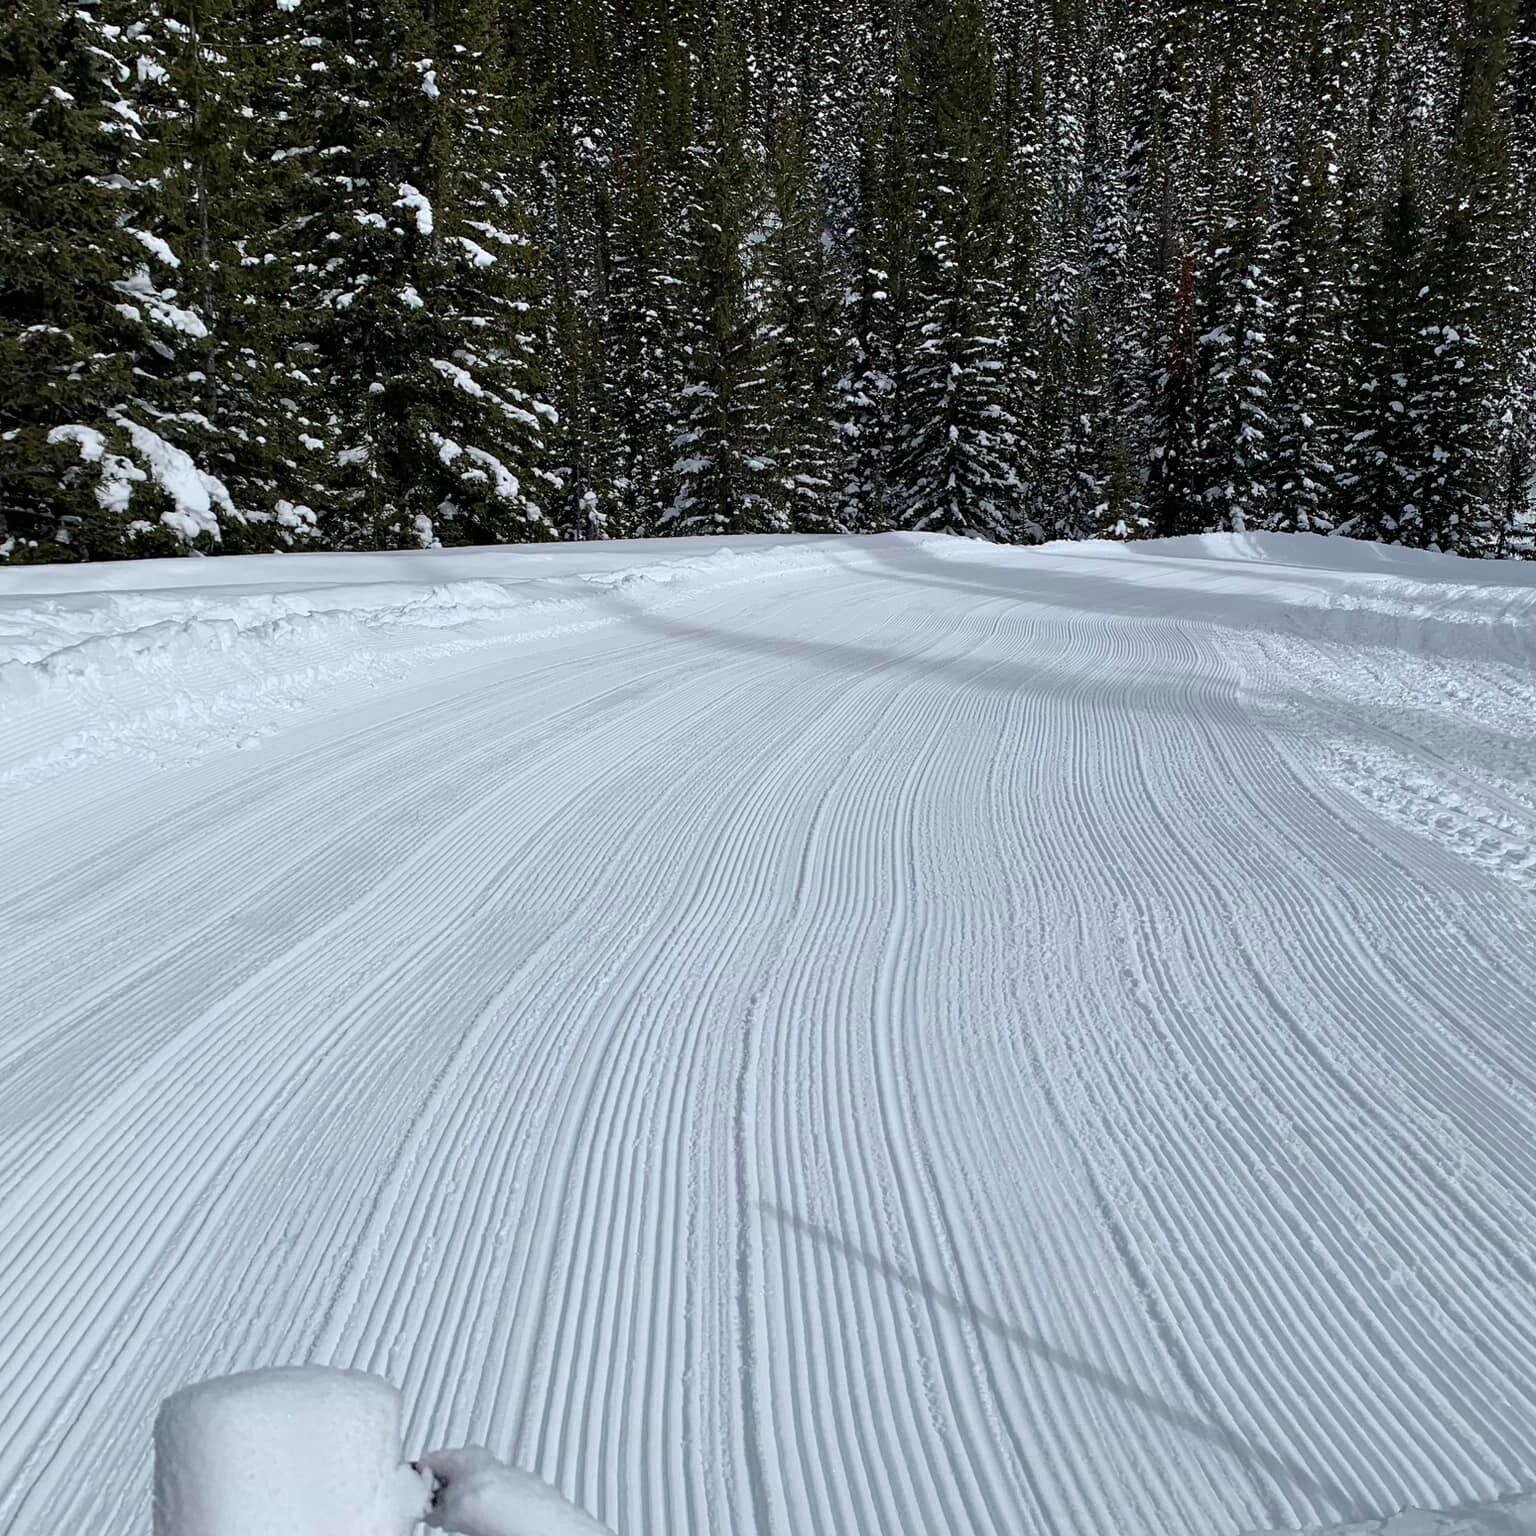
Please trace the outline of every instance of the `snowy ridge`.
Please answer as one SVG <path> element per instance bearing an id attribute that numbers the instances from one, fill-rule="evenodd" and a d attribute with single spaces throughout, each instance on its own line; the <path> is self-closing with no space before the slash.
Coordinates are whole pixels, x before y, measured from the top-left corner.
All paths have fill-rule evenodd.
<path id="1" fill-rule="evenodd" d="M 1365 643 L 1399 643 L 1411 649 L 1442 648 L 1445 626 L 1510 627 L 1529 655 L 1532 647 L 1531 626 L 1536 625 L 1536 564 L 1471 560 L 1319 535 L 1207 534 L 1143 545 L 1094 542 L 1062 542 L 1044 546 L 1040 553 L 1060 568 L 1128 579 L 1151 595 L 1162 587 L 1244 598 L 1290 609 L 1320 610 L 1341 619 L 1327 633 Z M 1393 626 L 1371 625 L 1372 616 L 1407 622 Z M 1359 615 L 1359 627 L 1350 631 L 1347 615 Z M 1469 643 L 1487 645 L 1487 636 Z"/>
<path id="2" fill-rule="evenodd" d="M 346 633 L 374 670 L 314 692 L 245 754 L 209 738 L 194 752 L 58 766 L 0 832 L 7 970 L 0 1025 L 0 1527 L 22 1533 L 143 1528 L 153 1407 L 182 1382 L 250 1366 L 315 1361 L 383 1373 L 405 1392 L 407 1448 L 477 1442 L 549 1481 L 623 1536 L 1034 1536 L 1219 1536 L 1378 1522 L 1406 1508 L 1451 1510 L 1536 1486 L 1536 909 L 1528 887 L 1349 782 L 1348 752 L 1394 753 L 1439 794 L 1499 796 L 1513 824 L 1536 797 L 1536 712 L 1519 574 L 1417 558 L 1388 576 L 1343 542 L 1290 541 L 1265 561 L 1158 546 L 1029 552 L 879 538 L 797 553 L 781 579 L 592 591 L 590 613 L 428 636 L 393 620 Z M 1419 620 L 1339 605 L 1338 597 L 1425 609 Z M 600 578 L 653 558 L 612 546 Z M 7 731 L 0 766 L 33 749 Z"/>
<path id="3" fill-rule="evenodd" d="M 523 574 L 510 583 L 481 578 L 428 583 L 370 581 L 315 585 L 308 567 L 300 590 L 254 590 L 242 583 L 191 594 L 146 593 L 55 596 L 26 602 L 24 583 L 0 583 L 6 634 L 0 640 L 0 691 L 23 691 L 30 676 L 38 686 L 46 679 L 82 676 L 114 657 L 125 660 L 172 651 L 184 635 L 188 652 L 243 636 L 261 639 L 278 627 L 310 619 L 379 624 L 450 625 L 496 610 L 575 599 L 584 585 L 608 589 L 746 579 L 827 564 L 839 545 L 821 540 L 818 546 L 773 546 L 743 554 L 727 548 L 614 570 L 575 570 L 538 580 Z M 279 556 L 224 560 L 235 579 L 268 573 L 279 578 L 297 566 L 337 567 L 334 558 Z"/>
<path id="4" fill-rule="evenodd" d="M 522 568 L 511 581 L 461 577 L 437 583 L 365 580 L 326 585 L 323 578 L 380 573 L 378 557 L 265 557 L 199 562 L 209 574 L 235 579 L 197 592 L 89 592 L 33 596 L 0 585 L 0 725 L 31 749 L 0 764 L 0 785 L 22 783 L 88 762 L 127 754 L 183 760 L 213 746 L 256 746 L 277 717 L 302 707 L 324 688 L 395 675 L 401 666 L 491 644 L 616 622 L 615 596 L 665 603 L 677 592 L 822 570 L 851 557 L 835 540 L 770 542 L 744 552 L 722 547 L 603 570 L 602 555 L 549 560 L 555 572 L 539 578 Z M 322 581 L 285 591 L 274 583 L 297 567 Z M 482 563 L 494 571 L 498 552 L 486 551 Z M 405 559 L 430 571 L 431 557 Z M 462 555 L 449 568 L 465 568 Z"/>

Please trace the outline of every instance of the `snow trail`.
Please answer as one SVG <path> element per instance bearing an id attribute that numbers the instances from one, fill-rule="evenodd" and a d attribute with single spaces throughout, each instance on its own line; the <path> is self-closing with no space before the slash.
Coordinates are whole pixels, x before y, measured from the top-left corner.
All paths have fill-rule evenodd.
<path id="1" fill-rule="evenodd" d="M 385 1374 L 405 1392 L 407 1445 L 478 1443 L 547 1479 L 623 1536 L 889 1536 L 893 1531 L 1211 1536 L 1381 1520 L 1407 1506 L 1451 1510 L 1536 1487 L 1536 573 L 1304 537 L 1012 551 L 921 537 L 212 561 L 0 575 L 2 774 L 16 809 L 1 828 L 0 1271 L 0 1529 L 141 1530 L 155 1404 L 189 1379 L 307 1360 Z"/>

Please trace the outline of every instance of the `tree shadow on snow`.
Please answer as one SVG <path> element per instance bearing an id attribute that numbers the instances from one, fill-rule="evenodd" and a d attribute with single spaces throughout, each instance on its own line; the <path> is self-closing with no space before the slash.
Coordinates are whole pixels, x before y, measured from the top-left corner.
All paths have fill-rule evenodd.
<path id="1" fill-rule="evenodd" d="M 1061 610 L 1076 616 L 1176 621 L 1313 641 L 1376 646 L 1454 658 L 1526 665 L 1530 656 L 1529 639 L 1518 624 L 1469 624 L 1430 615 L 1396 614 L 1378 609 L 1286 601 L 1283 587 L 1313 594 L 1335 587 L 1348 594 L 1348 585 L 1322 571 L 1308 577 L 1283 574 L 1266 565 L 1257 566 L 1270 593 L 1257 586 L 1238 593 L 1147 579 L 1147 567 L 1118 575 L 1115 560 L 1069 552 L 1060 558 L 1038 554 L 1034 560 L 935 558 L 918 549 L 872 543 L 864 550 L 872 557 L 869 574 L 924 589 L 947 589 Z M 1103 565 L 1103 571 L 1070 570 L 1067 561 Z M 1189 562 L 1161 562 L 1174 570 Z"/>
<path id="2" fill-rule="evenodd" d="M 782 661 L 794 658 L 830 672 L 859 676 L 891 672 L 1010 697 L 1024 690 L 1069 701 L 1074 709 L 1158 712 L 1188 704 L 1179 695 L 1190 687 L 1189 672 L 1175 664 L 1159 667 L 1149 664 L 1130 679 L 1096 678 L 1085 692 L 1081 674 L 1062 675 L 1057 658 L 996 650 L 986 654 L 930 655 L 889 644 L 874 646 L 847 640 L 819 639 L 800 634 L 759 633 L 686 619 L 621 598 L 628 625 L 656 635 L 697 642 L 709 649 Z M 1167 684 L 1172 691 L 1167 697 L 1157 693 L 1157 684 Z"/>
<path id="3" fill-rule="evenodd" d="M 771 1202 L 760 1202 L 757 1207 L 787 1230 L 875 1274 L 909 1294 L 1061 1372 L 1082 1381 L 1142 1413 L 1215 1448 L 1236 1460 L 1248 1472 L 1268 1520 L 1278 1526 L 1290 1524 L 1288 1512 L 1278 1507 L 1272 1490 L 1278 1488 L 1304 1496 L 1319 1512 L 1330 1511 L 1337 1521 L 1367 1520 L 1382 1513 L 1372 1499 L 1356 1494 L 1280 1455 L 1254 1445 L 1236 1430 L 1198 1415 L 1061 1348 L 935 1284 L 904 1265 L 848 1241 L 832 1231 Z"/>

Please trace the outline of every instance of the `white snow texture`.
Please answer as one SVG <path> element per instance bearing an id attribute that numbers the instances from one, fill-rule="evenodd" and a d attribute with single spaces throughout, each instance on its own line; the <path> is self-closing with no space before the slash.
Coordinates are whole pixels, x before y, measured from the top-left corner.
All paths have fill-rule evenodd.
<path id="1" fill-rule="evenodd" d="M 0 1531 L 141 1536 L 151 1509 L 149 1434 L 157 1403 L 187 1381 L 277 1363 L 355 1367 L 400 1385 L 405 1447 L 481 1444 L 626 1536 L 1211 1536 L 1342 1528 L 1356 1536 L 1518 1536 L 1536 1484 L 1536 571 L 1299 535 L 1008 549 L 925 536 L 717 540 L 89 564 L 0 571 L 0 934 Z M 538 1488 L 471 1464 L 452 1504 L 465 1522 L 540 1510 Z M 359 1505 L 386 1519 L 384 1405 L 356 1405 Z"/>
<path id="2" fill-rule="evenodd" d="M 409 1465 L 402 1460 L 400 1394 L 388 1381 L 365 1373 L 313 1366 L 262 1369 L 213 1379 L 180 1389 L 162 1404 L 155 1425 L 154 1536 L 404 1536 L 419 1520 L 459 1536 L 613 1536 L 540 1479 L 502 1463 L 483 1447 L 438 1450 Z"/>
<path id="3" fill-rule="evenodd" d="M 426 1510 L 427 1482 L 400 1459 L 400 1395 L 388 1382 L 363 1373 L 301 1366 L 248 1372 L 202 1382 L 178 1391 L 163 1403 L 155 1425 L 154 1536 L 363 1536 L 404 1536 Z"/>
<path id="4" fill-rule="evenodd" d="M 428 1524 L 460 1536 L 613 1536 L 607 1528 L 575 1508 L 551 1486 L 528 1473 L 507 1466 L 481 1446 L 428 1453 L 419 1463 L 441 1481 L 441 1487 L 426 1520 Z"/>
<path id="5" fill-rule="evenodd" d="M 1469 1505 L 1450 1511 L 1407 1509 L 1380 1520 L 1370 1520 L 1308 1531 L 1303 1536 L 1532 1536 L 1536 1531 L 1536 1497 L 1515 1497 L 1490 1503 Z"/>

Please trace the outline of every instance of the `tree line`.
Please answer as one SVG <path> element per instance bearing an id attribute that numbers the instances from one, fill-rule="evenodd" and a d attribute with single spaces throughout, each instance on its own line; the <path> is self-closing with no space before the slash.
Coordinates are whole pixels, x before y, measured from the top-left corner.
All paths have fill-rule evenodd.
<path id="1" fill-rule="evenodd" d="M 316 547 L 346 549 L 685 533 L 931 529 L 1015 542 L 1232 530 L 1330 531 L 1487 557 L 1532 553 L 1536 430 L 1536 0 L 406 0 L 15 0 L 0 24 L 0 556 L 12 561 Z"/>

